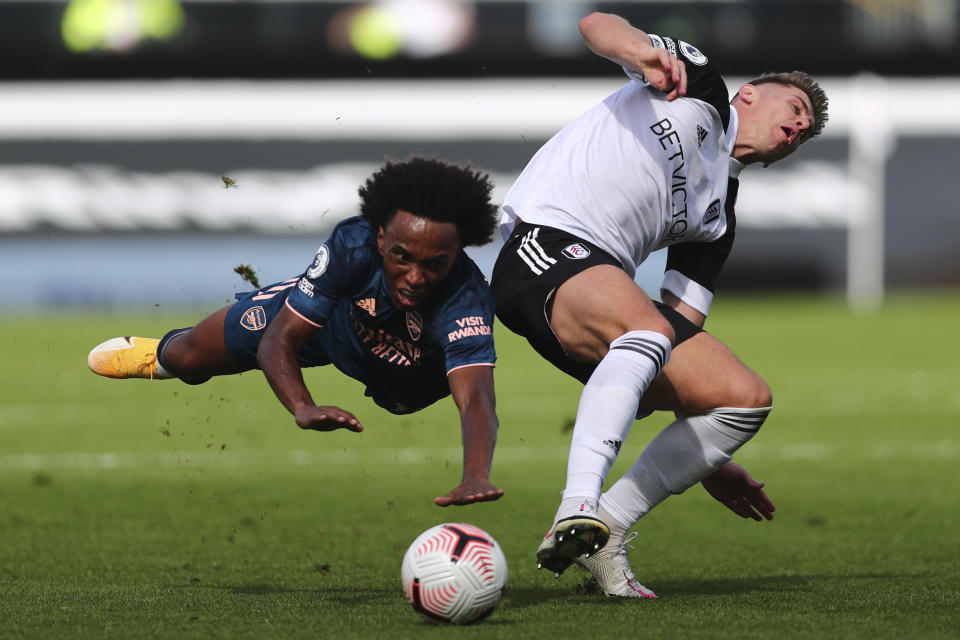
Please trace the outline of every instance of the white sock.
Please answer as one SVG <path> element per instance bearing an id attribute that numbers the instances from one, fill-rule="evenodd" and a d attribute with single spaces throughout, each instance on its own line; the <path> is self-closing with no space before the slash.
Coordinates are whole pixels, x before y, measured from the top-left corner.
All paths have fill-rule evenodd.
<path id="1" fill-rule="evenodd" d="M 704 414 L 678 418 L 653 439 L 634 464 L 600 499 L 600 507 L 621 523 L 633 524 L 671 494 L 679 494 L 695 484 L 730 460 L 735 452 L 759 431 L 771 408 L 718 408 Z"/>
<path id="2" fill-rule="evenodd" d="M 157 366 L 157 377 L 161 379 L 171 379 L 176 377 L 168 371 L 162 366 L 158 360 L 156 364 Z"/>
<path id="3" fill-rule="evenodd" d="M 622 545 L 627 534 L 634 523 L 632 522 L 622 522 L 619 520 L 603 506 L 605 501 L 604 493 L 600 499 L 600 504 L 597 517 L 607 525 L 610 531 L 610 537 L 603 549 L 617 549 Z"/>
<path id="4" fill-rule="evenodd" d="M 671 344 L 667 336 L 651 331 L 635 331 L 627 333 L 613 341 L 608 352 L 598 365 L 588 381 L 581 396 L 568 460 L 566 485 L 562 505 L 580 497 L 597 505 L 604 480 L 634 422 L 640 398 L 653 379 L 658 375 L 669 359 Z M 558 517 L 567 517 L 559 511 Z"/>
<path id="5" fill-rule="evenodd" d="M 156 362 L 158 374 L 158 377 L 164 379 L 177 378 L 177 376 L 163 367 L 162 361 L 164 357 L 164 353 L 168 345 L 172 342 L 181 338 L 189 332 L 191 328 L 184 328 L 169 332 L 162 338 L 158 346 Z"/>
<path id="6" fill-rule="evenodd" d="M 554 518 L 554 524 L 563 519 L 571 517 L 584 516 L 598 518 L 598 500 L 581 497 L 572 497 L 562 499 Z"/>

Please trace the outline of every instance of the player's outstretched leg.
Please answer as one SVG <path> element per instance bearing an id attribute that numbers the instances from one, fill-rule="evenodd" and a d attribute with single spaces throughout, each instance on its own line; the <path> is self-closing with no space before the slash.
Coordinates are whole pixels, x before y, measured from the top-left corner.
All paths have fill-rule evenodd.
<path id="1" fill-rule="evenodd" d="M 671 346 L 670 338 L 652 331 L 630 331 L 615 339 L 587 382 L 580 400 L 567 467 L 567 481 L 553 525 L 537 550 L 538 566 L 550 569 L 559 575 L 580 555 L 593 552 L 603 547 L 609 535 L 607 525 L 597 518 L 597 502 L 600 496 L 602 484 L 634 422 L 640 397 L 669 358 Z"/>
<path id="2" fill-rule="evenodd" d="M 157 379 L 172 378 L 170 374 L 158 366 L 157 357 L 158 339 L 127 336 L 113 338 L 102 343 L 91 350 L 88 356 L 88 366 L 93 372 L 106 377 L 120 379 L 130 378 Z"/>
<path id="3" fill-rule="evenodd" d="M 226 313 L 234 307 L 226 307 L 206 317 L 194 327 L 171 330 L 160 340 L 132 336 L 113 338 L 95 347 L 88 356 L 88 364 L 91 370 L 100 375 L 112 378 L 130 378 L 159 379 L 178 378 L 188 384 L 201 384 L 212 376 L 239 373 L 250 369 L 256 364 L 251 362 L 239 363 L 233 358 L 226 347 L 224 328 Z M 256 353 L 255 343 L 247 347 Z"/>

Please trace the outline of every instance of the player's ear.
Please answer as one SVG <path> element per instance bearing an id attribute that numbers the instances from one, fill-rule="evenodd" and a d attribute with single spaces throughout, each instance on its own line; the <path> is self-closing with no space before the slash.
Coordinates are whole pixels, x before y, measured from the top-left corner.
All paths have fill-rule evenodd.
<path id="1" fill-rule="evenodd" d="M 755 100 L 757 96 L 757 89 L 755 85 L 749 84 L 744 84 L 738 91 L 738 96 L 743 103 L 748 104 L 752 104 Z"/>
<path id="2" fill-rule="evenodd" d="M 378 250 L 382 257 L 385 255 L 384 248 L 384 229 L 381 224 L 378 229 L 377 244 Z"/>

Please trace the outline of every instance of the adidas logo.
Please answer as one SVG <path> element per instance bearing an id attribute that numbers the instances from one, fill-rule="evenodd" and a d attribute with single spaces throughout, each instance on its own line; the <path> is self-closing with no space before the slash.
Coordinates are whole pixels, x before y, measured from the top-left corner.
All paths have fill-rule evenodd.
<path id="1" fill-rule="evenodd" d="M 614 450 L 614 452 L 618 454 L 622 445 L 622 441 L 618 440 L 604 440 L 603 443 L 609 447 Z"/>
<path id="2" fill-rule="evenodd" d="M 707 130 L 705 130 L 702 126 L 698 124 L 697 127 L 697 132 L 698 148 L 700 148 L 704 139 L 705 139 L 708 134 Z"/>

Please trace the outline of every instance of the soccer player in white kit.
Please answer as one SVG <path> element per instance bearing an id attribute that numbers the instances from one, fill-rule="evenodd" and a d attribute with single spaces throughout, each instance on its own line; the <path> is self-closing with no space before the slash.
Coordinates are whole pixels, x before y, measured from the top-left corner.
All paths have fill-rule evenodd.
<path id="1" fill-rule="evenodd" d="M 595 12 L 579 22 L 585 43 L 594 52 L 622 66 L 630 81 L 561 130 L 534 155 L 504 200 L 501 230 L 506 240 L 491 278 L 499 319 L 557 367 L 584 382 L 568 460 L 566 485 L 553 523 L 537 550 L 538 564 L 560 574 L 574 561 L 588 568 L 608 596 L 656 597 L 634 577 L 626 558 L 626 532 L 659 502 L 700 482 L 716 498 L 742 517 L 772 519 L 773 506 L 758 483 L 731 456 L 761 428 L 773 401 L 768 384 L 702 328 L 712 301 L 715 279 L 730 250 L 735 230 L 734 208 L 739 174 L 746 164 L 777 162 L 821 130 L 826 120 L 827 98 L 815 81 L 803 72 L 768 74 L 740 88 L 731 101 L 724 81 L 703 53 L 684 41 L 645 33 L 617 16 Z M 635 418 L 654 410 L 672 410 L 677 418 L 649 443 L 631 469 L 601 496 L 602 485 Z M 661 302 L 653 302 L 633 280 L 636 269 L 652 251 L 669 247 Z"/>

